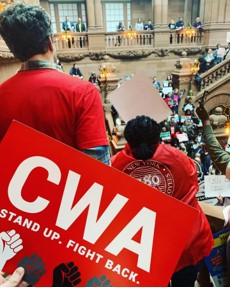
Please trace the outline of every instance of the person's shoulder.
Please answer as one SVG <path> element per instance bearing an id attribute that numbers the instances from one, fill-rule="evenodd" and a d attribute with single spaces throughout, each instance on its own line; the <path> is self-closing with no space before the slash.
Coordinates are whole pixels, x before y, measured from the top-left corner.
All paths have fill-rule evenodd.
<path id="1" fill-rule="evenodd" d="M 187 160 L 188 157 L 181 151 L 178 149 L 169 145 L 164 144 L 160 144 L 159 147 L 160 148 L 159 152 L 163 154 L 168 153 L 168 157 L 173 158 L 173 159 L 175 163 L 179 162 L 183 162 L 183 161 Z"/>
<path id="2" fill-rule="evenodd" d="M 86 88 L 94 90 L 95 88 L 97 91 L 97 88 L 90 82 L 71 75 L 67 73 L 55 70 L 54 69 L 55 77 L 60 81 L 61 81 L 60 85 L 64 85 L 62 84 L 65 83 L 69 85 L 78 87 L 79 88 Z"/>

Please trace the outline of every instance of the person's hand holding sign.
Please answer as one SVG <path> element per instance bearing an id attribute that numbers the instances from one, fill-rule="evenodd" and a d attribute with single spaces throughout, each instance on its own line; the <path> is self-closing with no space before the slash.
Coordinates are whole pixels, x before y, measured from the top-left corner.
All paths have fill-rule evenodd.
<path id="1" fill-rule="evenodd" d="M 62 263 L 55 268 L 53 272 L 53 287 L 73 287 L 80 283 L 81 281 L 80 276 L 80 272 L 78 271 L 78 267 L 74 265 L 74 262 L 71 262 L 67 263 Z"/>
<path id="2" fill-rule="evenodd" d="M 36 254 L 31 255 L 33 256 L 28 257 L 24 257 L 18 264 L 18 266 L 20 266 L 24 268 L 25 269 L 25 273 L 24 280 L 31 285 L 35 285 L 46 272 L 45 267 L 45 265 L 41 258 Z"/>
<path id="3" fill-rule="evenodd" d="M 12 275 L 8 275 L 5 277 L 3 272 L 2 274 L 0 270 L 0 287 L 26 287 L 29 285 L 24 281 L 22 279 L 24 275 L 25 271 L 22 267 L 18 267 L 14 272 Z"/>
<path id="4" fill-rule="evenodd" d="M 10 231 L 0 233 L 0 269 L 1 271 L 7 261 L 15 256 L 17 252 L 18 252 L 24 247 L 20 244 L 22 244 L 22 239 L 21 239 L 19 234 L 14 230 L 10 230 Z"/>

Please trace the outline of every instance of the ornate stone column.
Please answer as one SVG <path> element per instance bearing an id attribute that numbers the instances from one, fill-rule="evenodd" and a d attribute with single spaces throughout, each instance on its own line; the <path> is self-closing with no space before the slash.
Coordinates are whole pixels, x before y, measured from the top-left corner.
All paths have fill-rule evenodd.
<path id="1" fill-rule="evenodd" d="M 167 27 L 168 23 L 168 0 L 153 0 L 152 3 L 153 11 L 154 15 L 153 16 L 155 28 L 156 29 L 160 28 L 161 29 Z"/>
<path id="2" fill-rule="evenodd" d="M 92 29 L 92 28 L 95 29 L 96 22 L 95 21 L 95 7 L 96 6 L 92 5 L 92 0 L 86 0 L 87 17 L 88 23 L 88 31 Z"/>
<path id="3" fill-rule="evenodd" d="M 99 0 L 86 0 L 87 17 L 88 21 L 88 30 L 94 29 L 94 30 L 99 28 L 99 29 L 103 28 L 102 19 L 102 12 L 101 1 Z"/>
<path id="4" fill-rule="evenodd" d="M 191 69 L 193 65 L 193 63 L 191 59 L 187 57 L 187 53 L 184 51 L 181 56 L 180 61 L 179 59 L 175 65 L 176 69 L 172 72 L 173 79 L 172 80 L 174 84 L 174 86 L 180 90 L 184 90 L 186 91 L 181 99 L 179 106 L 179 113 L 182 113 L 182 108 L 184 104 L 186 96 L 188 95 L 189 91 L 192 87 L 191 86 L 190 88 L 193 75 L 192 74 Z"/>
<path id="5" fill-rule="evenodd" d="M 155 14 L 153 16 L 155 28 L 154 30 L 158 32 L 154 34 L 155 41 L 155 47 L 160 47 L 165 46 L 167 47 L 169 43 L 169 39 L 170 35 L 168 27 L 168 0 L 152 0 L 153 13 Z"/>
<path id="6" fill-rule="evenodd" d="M 102 12 L 101 1 L 99 0 L 94 0 L 95 12 L 95 20 L 96 28 L 103 28 L 102 17 Z"/>
<path id="7" fill-rule="evenodd" d="M 229 30 L 230 7 L 230 3 L 229 0 L 214 0 L 216 1 L 208 0 L 201 0 L 200 5 L 200 18 L 204 20 L 203 21 L 205 31 L 204 35 L 205 39 L 205 43 L 203 43 L 207 46 L 211 46 L 212 47 L 219 43 L 226 46 L 226 39 L 227 33 Z"/>

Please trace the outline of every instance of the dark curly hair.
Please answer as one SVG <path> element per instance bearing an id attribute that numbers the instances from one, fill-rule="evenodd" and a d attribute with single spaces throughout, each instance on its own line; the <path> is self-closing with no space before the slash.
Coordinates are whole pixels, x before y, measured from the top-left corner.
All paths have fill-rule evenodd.
<path id="1" fill-rule="evenodd" d="M 136 118 L 129 121 L 126 126 L 124 132 L 125 139 L 126 139 L 130 146 L 133 150 L 132 155 L 137 159 L 146 160 L 150 159 L 153 155 L 154 151 L 154 145 L 158 143 L 159 143 L 160 135 L 160 125 L 154 120 L 147 116 L 137 116 Z"/>
<path id="2" fill-rule="evenodd" d="M 51 23 L 50 18 L 47 12 L 40 6 L 32 5 L 17 4 L 12 6 L 0 13 L 0 34 L 13 54 L 17 58 L 22 62 L 26 61 L 36 54 L 45 54 L 48 50 L 49 40 L 48 36 L 52 34 Z"/>

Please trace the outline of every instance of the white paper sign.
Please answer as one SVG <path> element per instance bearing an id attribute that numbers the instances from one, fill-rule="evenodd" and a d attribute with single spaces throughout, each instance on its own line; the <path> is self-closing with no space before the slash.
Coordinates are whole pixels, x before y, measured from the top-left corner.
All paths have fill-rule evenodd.
<path id="1" fill-rule="evenodd" d="M 205 184 L 205 197 L 216 197 L 220 195 L 224 197 L 229 197 L 230 195 L 230 181 L 224 176 L 226 175 L 207 175 L 209 176 L 204 176 Z"/>
<path id="2" fill-rule="evenodd" d="M 189 141 L 188 136 L 186 133 L 182 133 L 180 134 L 176 134 L 176 136 L 180 143 L 182 142 L 186 142 Z"/>
<path id="3" fill-rule="evenodd" d="M 226 42 L 229 43 L 230 41 L 230 32 L 227 32 L 227 37 Z"/>

